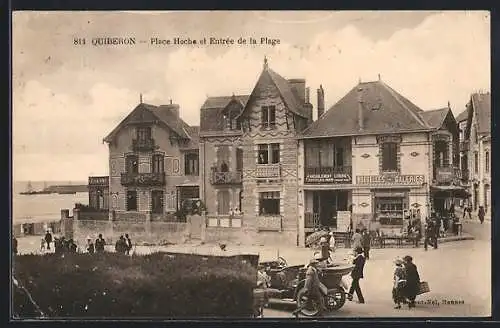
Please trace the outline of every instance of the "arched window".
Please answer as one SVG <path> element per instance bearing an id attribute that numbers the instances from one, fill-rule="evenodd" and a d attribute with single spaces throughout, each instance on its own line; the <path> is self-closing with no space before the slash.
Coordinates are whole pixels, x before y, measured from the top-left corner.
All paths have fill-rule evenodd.
<path id="1" fill-rule="evenodd" d="M 487 172 L 487 174 L 490 170 L 490 156 L 489 151 L 486 151 L 485 154 L 485 172 Z"/>

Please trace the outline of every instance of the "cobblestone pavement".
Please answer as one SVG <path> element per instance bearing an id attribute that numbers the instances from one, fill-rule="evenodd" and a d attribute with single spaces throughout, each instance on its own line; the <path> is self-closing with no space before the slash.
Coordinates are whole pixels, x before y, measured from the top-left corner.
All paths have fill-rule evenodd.
<path id="1" fill-rule="evenodd" d="M 374 249 L 365 268 L 365 278 L 360 283 L 366 300 L 366 304 L 359 304 L 355 301 L 346 303 L 339 311 L 328 315 L 332 317 L 443 317 L 468 316 L 489 316 L 491 312 L 491 258 L 490 225 L 471 223 L 466 223 L 463 230 L 474 235 L 475 240 L 444 243 L 436 250 L 430 249 L 426 252 L 422 248 L 418 249 L 411 248 L 405 249 Z M 421 279 L 429 283 L 431 292 L 417 297 L 419 303 L 415 309 L 404 308 L 399 310 L 393 308 L 391 296 L 393 265 L 392 261 L 395 256 L 411 255 L 419 270 Z M 288 306 L 271 304 L 265 311 L 264 316 L 269 318 L 274 317 L 286 317 L 290 318 L 293 307 Z M 446 304 L 442 301 L 459 304 Z"/>

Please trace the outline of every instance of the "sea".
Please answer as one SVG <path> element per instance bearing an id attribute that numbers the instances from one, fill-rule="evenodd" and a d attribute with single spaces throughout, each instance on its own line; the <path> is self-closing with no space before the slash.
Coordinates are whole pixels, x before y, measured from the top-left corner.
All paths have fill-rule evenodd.
<path id="1" fill-rule="evenodd" d="M 55 193 L 49 194 L 23 195 L 18 193 L 26 191 L 30 182 L 34 191 L 42 190 L 46 187 L 53 185 L 84 184 L 88 181 L 14 181 L 12 191 L 12 212 L 13 224 L 22 223 L 58 221 L 60 218 L 61 209 L 69 209 L 71 216 L 75 203 L 88 204 L 88 192 L 84 192 L 73 194 L 59 194 Z"/>

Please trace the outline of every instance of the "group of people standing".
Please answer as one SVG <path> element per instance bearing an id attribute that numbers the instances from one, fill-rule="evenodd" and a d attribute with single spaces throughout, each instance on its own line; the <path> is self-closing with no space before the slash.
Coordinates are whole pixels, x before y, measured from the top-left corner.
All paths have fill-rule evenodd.
<path id="1" fill-rule="evenodd" d="M 395 259 L 394 284 L 392 291 L 392 297 L 395 304 L 395 309 L 401 309 L 401 303 L 408 303 L 408 307 L 411 308 L 415 307 L 415 300 L 420 288 L 420 277 L 416 266 L 413 262 L 413 258 L 407 255 L 402 259 L 398 257 Z"/>

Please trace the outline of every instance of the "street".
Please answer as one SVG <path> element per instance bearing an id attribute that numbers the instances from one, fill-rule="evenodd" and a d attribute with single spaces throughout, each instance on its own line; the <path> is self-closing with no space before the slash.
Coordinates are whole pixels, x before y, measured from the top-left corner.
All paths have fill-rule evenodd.
<path id="1" fill-rule="evenodd" d="M 360 282 L 366 304 L 358 304 L 355 296 L 352 302 L 347 301 L 343 308 L 336 312 L 328 315 L 328 317 L 443 317 L 466 316 L 491 316 L 491 224 L 480 225 L 479 222 L 466 222 L 463 230 L 473 235 L 476 240 L 443 243 L 435 250 L 431 248 L 426 252 L 423 248 L 417 249 L 410 248 L 402 249 L 373 249 L 365 266 L 364 278 Z M 409 310 L 406 306 L 399 310 L 393 308 L 391 293 L 394 266 L 393 259 L 397 256 L 411 255 L 418 268 L 421 280 L 429 283 L 431 291 L 418 297 L 416 308 Z M 281 304 L 270 304 L 269 308 L 265 309 L 264 317 L 292 317 L 291 312 L 295 307 Z"/>

